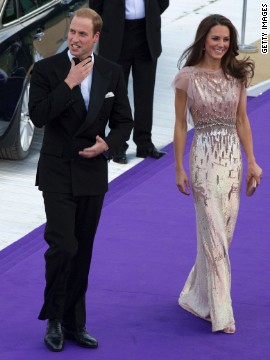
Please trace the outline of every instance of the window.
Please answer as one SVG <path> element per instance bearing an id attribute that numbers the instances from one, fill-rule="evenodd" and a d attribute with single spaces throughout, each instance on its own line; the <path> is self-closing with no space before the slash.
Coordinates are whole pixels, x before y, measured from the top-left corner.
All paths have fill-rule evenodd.
<path id="1" fill-rule="evenodd" d="M 26 15 L 33 11 L 37 9 L 39 5 L 38 6 L 38 1 L 34 0 L 20 0 L 20 7 L 22 11 L 22 15 Z"/>
<path id="2" fill-rule="evenodd" d="M 48 3 L 52 2 L 52 0 L 20 0 L 19 3 L 19 4 L 21 15 L 22 16 L 26 15 L 32 12 L 38 8 Z"/>
<path id="3" fill-rule="evenodd" d="M 6 4 L 3 14 L 2 20 L 2 24 L 5 25 L 17 19 L 16 6 L 16 1 L 14 0 L 9 0 Z"/>

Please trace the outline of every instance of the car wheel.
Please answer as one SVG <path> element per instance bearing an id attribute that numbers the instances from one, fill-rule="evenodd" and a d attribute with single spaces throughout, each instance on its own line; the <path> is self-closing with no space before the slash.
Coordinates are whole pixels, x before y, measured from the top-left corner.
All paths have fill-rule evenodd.
<path id="1" fill-rule="evenodd" d="M 18 110 L 16 115 L 19 119 L 16 132 L 15 140 L 12 146 L 6 148 L 0 149 L 0 157 L 13 160 L 19 160 L 25 158 L 29 153 L 33 139 L 34 135 L 35 127 L 31 120 L 30 120 L 28 108 L 29 95 L 30 79 L 28 79 L 23 92 Z"/>

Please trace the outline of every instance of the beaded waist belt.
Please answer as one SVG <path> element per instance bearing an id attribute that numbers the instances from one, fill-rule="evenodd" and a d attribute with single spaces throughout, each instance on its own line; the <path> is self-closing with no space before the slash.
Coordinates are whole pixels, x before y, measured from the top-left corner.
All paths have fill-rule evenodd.
<path id="1" fill-rule="evenodd" d="M 210 127 L 219 126 L 229 127 L 232 128 L 236 128 L 236 124 L 234 123 L 229 123 L 221 122 L 217 121 L 217 122 L 206 123 L 194 125 L 195 130 L 202 129 Z"/>

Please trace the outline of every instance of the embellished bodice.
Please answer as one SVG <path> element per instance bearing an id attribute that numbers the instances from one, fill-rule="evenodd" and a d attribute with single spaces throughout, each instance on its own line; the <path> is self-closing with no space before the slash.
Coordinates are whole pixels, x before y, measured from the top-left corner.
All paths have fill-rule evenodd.
<path id="1" fill-rule="evenodd" d="M 207 126 L 220 125 L 235 126 L 238 105 L 240 100 L 241 92 L 244 91 L 244 87 L 239 80 L 229 76 L 226 78 L 222 70 L 221 69 L 216 71 L 190 66 L 192 67 L 185 67 L 179 71 L 175 78 L 174 83 L 175 88 L 179 88 L 187 92 L 187 109 L 189 112 L 192 119 L 191 124 L 197 129 Z"/>

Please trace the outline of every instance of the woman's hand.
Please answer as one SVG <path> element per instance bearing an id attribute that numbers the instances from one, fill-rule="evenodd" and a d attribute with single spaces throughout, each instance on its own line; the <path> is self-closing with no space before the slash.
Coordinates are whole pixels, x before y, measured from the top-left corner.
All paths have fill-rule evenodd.
<path id="1" fill-rule="evenodd" d="M 179 190 L 179 191 L 185 195 L 190 195 L 190 192 L 188 191 L 190 188 L 190 187 L 187 175 L 185 171 L 186 170 L 179 170 L 181 171 L 176 171 L 176 185 Z"/>
<path id="2" fill-rule="evenodd" d="M 260 166 L 254 161 L 255 162 L 249 163 L 248 162 L 248 167 L 247 172 L 246 183 L 247 181 L 247 184 L 251 177 L 254 177 L 257 183 L 257 187 L 259 185 L 262 178 L 262 170 Z"/>

